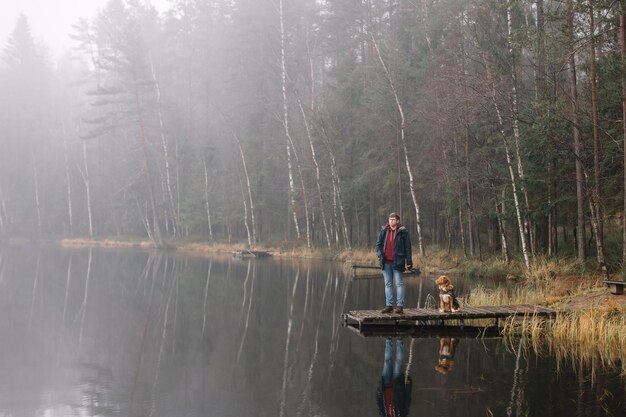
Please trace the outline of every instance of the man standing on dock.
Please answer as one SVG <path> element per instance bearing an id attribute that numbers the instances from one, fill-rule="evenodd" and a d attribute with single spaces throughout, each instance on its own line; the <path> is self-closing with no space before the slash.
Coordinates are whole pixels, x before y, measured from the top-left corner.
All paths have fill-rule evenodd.
<path id="1" fill-rule="evenodd" d="M 400 216 L 394 212 L 389 214 L 388 223 L 381 228 L 376 245 L 376 251 L 384 277 L 386 306 L 380 313 L 388 314 L 393 311 L 393 281 L 395 281 L 396 291 L 396 306 L 395 313 L 399 314 L 403 314 L 404 297 L 403 270 L 412 268 L 412 255 L 411 242 L 408 230 L 400 224 Z"/>

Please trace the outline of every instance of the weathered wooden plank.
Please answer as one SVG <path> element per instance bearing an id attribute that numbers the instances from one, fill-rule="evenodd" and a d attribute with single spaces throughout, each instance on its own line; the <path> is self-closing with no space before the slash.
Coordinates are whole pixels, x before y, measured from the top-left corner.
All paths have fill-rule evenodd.
<path id="1" fill-rule="evenodd" d="M 603 282 L 609 287 L 611 293 L 615 295 L 620 295 L 624 293 L 624 287 L 626 284 L 626 282 L 624 281 L 607 280 Z"/>
<path id="2" fill-rule="evenodd" d="M 457 326 L 443 326 L 439 325 L 419 326 L 407 323 L 394 326 L 375 324 L 360 327 L 354 324 L 349 324 L 345 327 L 364 337 L 397 337 L 430 338 L 453 337 L 462 338 L 475 338 L 477 337 L 486 338 L 500 337 L 500 332 L 498 328 L 494 326 L 487 327 Z"/>
<path id="3" fill-rule="evenodd" d="M 349 320 L 361 323 L 372 323 L 376 322 L 383 323 L 398 323 L 410 321 L 427 320 L 439 320 L 439 321 L 494 318 L 504 318 L 514 316 L 534 315 L 537 316 L 547 317 L 556 315 L 556 311 L 546 307 L 531 305 L 516 305 L 512 306 L 465 306 L 456 312 L 441 312 L 436 309 L 412 308 L 406 308 L 403 314 L 384 314 L 377 310 L 359 310 L 351 311 L 344 315 L 344 320 Z"/>

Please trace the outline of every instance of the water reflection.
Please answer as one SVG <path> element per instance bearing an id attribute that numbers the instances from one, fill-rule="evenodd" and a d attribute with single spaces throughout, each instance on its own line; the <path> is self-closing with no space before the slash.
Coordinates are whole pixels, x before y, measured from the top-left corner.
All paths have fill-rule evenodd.
<path id="1" fill-rule="evenodd" d="M 409 415 L 409 410 L 411 402 L 411 396 L 412 380 L 410 376 L 404 372 L 404 341 L 401 337 L 395 340 L 388 338 L 384 341 L 385 345 L 382 375 L 376 391 L 376 403 L 378 407 L 379 416 L 384 417 L 404 417 Z"/>
<path id="2" fill-rule="evenodd" d="M 442 337 L 439 341 L 439 348 L 438 352 L 439 356 L 437 361 L 437 365 L 435 366 L 435 370 L 441 374 L 446 374 L 452 370 L 454 363 L 454 357 L 456 352 L 456 348 L 459 342 L 457 338 L 449 337 Z"/>
<path id="3" fill-rule="evenodd" d="M 591 377 L 589 372 L 562 364 L 558 372 L 554 358 L 524 354 L 498 339 L 407 338 L 403 339 L 364 338 L 341 326 L 340 314 L 350 309 L 378 308 L 383 292 L 382 280 L 351 281 L 340 265 L 321 262 L 237 259 L 226 257 L 194 258 L 160 252 L 101 250 L 66 250 L 50 247 L 0 247 L 0 415 L 37 417 L 96 416 L 317 416 L 372 415 L 376 412 L 375 389 L 392 370 L 386 383 L 404 380 L 404 390 L 411 403 L 397 408 L 402 415 L 472 416 L 491 415 L 563 415 L 623 415 L 626 392 L 617 367 Z M 436 292 L 432 277 L 405 281 L 406 299 L 417 306 Z M 475 283 L 454 277 L 460 291 Z M 448 374 L 439 373 L 433 366 L 446 363 Z"/>

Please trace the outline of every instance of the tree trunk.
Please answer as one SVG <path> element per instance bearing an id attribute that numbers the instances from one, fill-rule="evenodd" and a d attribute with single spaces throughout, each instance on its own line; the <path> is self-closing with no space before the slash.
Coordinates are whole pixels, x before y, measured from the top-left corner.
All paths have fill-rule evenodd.
<path id="1" fill-rule="evenodd" d="M 515 150 L 515 154 L 520 190 L 524 198 L 525 206 L 523 214 L 524 226 L 524 233 L 526 233 L 530 247 L 531 254 L 535 254 L 533 228 L 531 224 L 529 216 L 530 212 L 530 207 L 528 195 L 525 182 L 525 173 L 521 156 L 520 143 L 521 140 L 520 135 L 519 124 L 518 95 L 517 90 L 518 84 L 516 58 L 513 50 L 512 35 L 511 4 L 511 0 L 509 0 L 507 7 L 507 40 L 511 69 L 511 82 L 512 118 Z"/>
<path id="2" fill-rule="evenodd" d="M 159 223 L 154 190 L 152 169 L 149 154 L 148 144 L 146 136 L 139 94 L 138 80 L 134 78 L 134 93 L 135 109 L 137 113 L 138 137 L 144 158 L 147 185 L 148 187 L 149 201 L 152 217 L 152 223 L 151 227 L 154 241 L 158 246 L 161 246 L 163 242 Z"/>
<path id="3" fill-rule="evenodd" d="M 584 171 L 585 183 L 588 191 L 591 195 L 588 196 L 589 204 L 591 212 L 591 219 L 592 229 L 595 236 L 597 256 L 597 261 L 599 265 L 603 278 L 603 279 L 608 280 L 609 278 L 604 256 L 604 250 L 603 243 L 602 239 L 598 236 L 600 232 L 599 221 L 595 214 L 599 211 L 597 207 L 598 202 L 595 197 L 592 193 L 591 189 L 588 184 L 589 180 L 586 171 Z"/>
<path id="4" fill-rule="evenodd" d="M 623 138 L 623 168 L 624 172 L 623 179 L 623 213 L 622 219 L 623 235 L 623 249 L 622 264 L 623 274 L 626 269 L 626 215 L 624 215 L 626 212 L 626 5 L 622 0 L 620 3 L 620 35 L 621 57 L 622 79 L 622 116 Z"/>
<path id="5" fill-rule="evenodd" d="M 178 221 L 171 184 L 171 179 L 169 157 L 167 142 L 165 135 L 162 108 L 161 93 L 159 83 L 157 79 L 151 54 L 149 55 L 152 80 L 155 86 L 157 103 L 159 126 L 160 130 L 161 144 L 163 154 L 165 169 L 166 189 L 168 198 L 168 202 L 173 228 L 174 235 L 177 234 Z"/>
<path id="6" fill-rule="evenodd" d="M 8 220 L 6 210 L 6 205 L 1 185 L 0 188 L 0 233 L 4 232 L 8 224 Z"/>
<path id="7" fill-rule="evenodd" d="M 577 221 L 577 256 L 579 260 L 585 260 L 585 224 L 584 211 L 583 172 L 581 157 L 581 152 L 582 144 L 580 128 L 578 93 L 577 88 L 574 45 L 574 35 L 573 22 L 574 14 L 572 0 L 566 0 L 566 26 L 568 39 L 569 67 L 569 75 L 571 99 L 572 120 L 574 141 L 574 148 L 576 172 Z"/>
<path id="8" fill-rule="evenodd" d="M 203 160 L 204 166 L 205 185 L 204 189 L 205 195 L 205 205 L 206 209 L 207 221 L 209 236 L 209 240 L 213 242 L 213 237 L 211 217 L 209 201 L 209 195 L 208 191 L 209 189 L 208 172 L 207 167 L 206 160 Z"/>
<path id="9" fill-rule="evenodd" d="M 33 151 L 32 155 L 33 173 L 34 178 L 35 204 L 37 219 L 37 228 L 38 238 L 41 238 L 42 234 L 42 210 L 39 192 L 39 182 L 36 157 Z"/>
<path id="10" fill-rule="evenodd" d="M 503 259 L 508 265 L 510 261 L 510 258 L 506 233 L 505 222 L 505 201 L 504 203 L 505 195 L 505 190 L 503 190 L 502 197 L 501 208 L 502 206 L 501 212 L 498 208 L 497 197 L 495 203 L 495 207 L 497 218 L 501 244 L 501 251 Z"/>
<path id="11" fill-rule="evenodd" d="M 340 179 L 338 173 L 334 154 L 331 149 L 330 153 L 331 161 L 331 173 L 333 181 L 333 186 L 336 199 L 336 204 L 338 207 L 341 218 L 342 227 L 343 235 L 345 246 L 348 251 L 351 251 L 351 243 L 348 231 L 347 224 L 345 217 L 345 213 L 342 200 L 341 193 Z"/>
<path id="12" fill-rule="evenodd" d="M 595 37 L 595 17 L 594 6 L 595 0 L 589 0 L 590 34 L 590 42 L 591 80 L 591 95 L 593 131 L 594 165 L 594 178 L 593 189 L 591 196 L 593 203 L 590 200 L 590 204 L 595 208 L 595 216 L 594 235 L 599 242 L 597 242 L 598 248 L 603 248 L 603 228 L 601 204 L 600 173 L 600 154 L 601 150 L 599 124 L 598 109 L 597 86 L 596 40 Z M 598 264 L 603 264 L 604 260 L 601 261 L 601 254 L 598 250 L 597 257 Z"/>
<path id="13" fill-rule="evenodd" d="M 425 252 L 421 230 L 420 210 L 417 200 L 413 174 L 411 168 L 405 136 L 405 120 L 404 111 L 399 99 L 399 98 L 389 71 L 383 59 L 377 43 L 372 33 L 370 33 L 370 36 L 378 57 L 390 86 L 390 88 L 395 100 L 396 106 L 400 115 L 401 127 L 400 125 L 401 142 L 404 154 L 405 164 L 409 178 L 409 187 L 415 211 L 417 232 L 418 248 L 421 256 L 425 256 Z"/>
<path id="14" fill-rule="evenodd" d="M 254 213 L 254 205 L 251 190 L 251 186 L 246 162 L 241 143 L 237 135 L 233 131 L 233 135 L 236 141 L 240 154 L 242 161 L 243 168 L 246 181 L 247 189 L 247 197 L 250 203 L 250 209 L 252 228 L 252 238 L 248 237 L 249 245 L 256 244 L 256 227 Z M 246 213 L 246 228 L 248 229 L 247 217 L 247 202 L 245 205 Z M 246 197 L 244 193 L 244 203 L 245 203 Z M 250 235 L 250 231 L 248 230 L 248 234 Z"/>
<path id="15" fill-rule="evenodd" d="M 87 211 L 88 217 L 89 237 L 94 237 L 93 226 L 92 208 L 91 201 L 91 188 L 87 155 L 86 142 L 83 138 L 82 143 L 83 169 L 79 165 L 78 168 L 84 183 L 86 192 Z"/>
<path id="16" fill-rule="evenodd" d="M 330 249 L 331 245 L 325 211 L 325 207 L 323 195 L 321 188 L 320 169 L 317 159 L 312 137 L 305 110 L 299 97 L 297 96 L 297 100 L 302 116 L 305 129 L 310 147 L 311 151 L 311 156 L 315 167 L 316 179 L 316 183 L 320 206 L 320 211 L 325 235 L 328 249 Z"/>
<path id="17" fill-rule="evenodd" d="M 507 140 L 502 117 L 499 108 L 496 97 L 496 91 L 492 73 L 491 64 L 489 57 L 485 55 L 484 58 L 486 66 L 487 76 L 487 80 L 491 85 L 492 101 L 498 120 L 504 147 L 507 164 L 509 172 L 513 195 L 522 250 L 523 255 L 526 268 L 530 270 L 530 262 L 523 220 L 518 196 L 517 185 L 509 145 Z"/>
<path id="18" fill-rule="evenodd" d="M 73 237 L 73 223 L 72 200 L 72 194 L 70 173 L 69 166 L 69 158 L 68 154 L 66 132 L 65 124 L 63 121 L 62 126 L 62 138 L 64 153 L 65 172 L 67 200 L 68 208 L 68 214 L 70 233 Z M 0 216 L 0 230 L 1 228 L 1 214 Z"/>
<path id="19" fill-rule="evenodd" d="M 291 143 L 294 143 L 291 139 L 289 127 L 289 119 L 287 96 L 287 83 L 285 51 L 285 34 L 283 8 L 283 1 L 279 0 L 280 35 L 281 51 L 281 85 L 282 93 L 283 115 L 283 123 L 286 139 L 286 146 L 287 162 L 289 182 L 289 208 L 292 214 L 296 231 L 297 238 L 300 239 L 301 236 L 295 204 L 295 192 L 291 158 Z"/>
<path id="20" fill-rule="evenodd" d="M 465 177 L 466 199 L 469 247 L 470 256 L 474 256 L 475 252 L 474 245 L 474 227 L 473 223 L 474 215 L 473 210 L 470 178 L 471 174 L 470 167 L 470 133 L 469 110 L 469 97 L 468 93 L 467 82 L 463 81 L 462 87 L 463 93 L 463 117 L 464 139 L 465 163 Z M 461 69 L 460 80 L 464 80 L 467 75 L 465 53 L 463 26 L 464 13 L 460 13 L 459 25 L 460 35 L 461 33 L 459 47 L 460 45 Z"/>

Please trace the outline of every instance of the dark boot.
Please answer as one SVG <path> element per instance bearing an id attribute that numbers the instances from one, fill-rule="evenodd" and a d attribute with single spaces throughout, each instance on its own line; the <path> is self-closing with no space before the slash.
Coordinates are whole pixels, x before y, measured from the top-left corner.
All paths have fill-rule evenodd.
<path id="1" fill-rule="evenodd" d="M 392 312 L 393 310 L 392 306 L 386 306 L 385 308 L 381 310 L 381 313 L 384 314 L 388 314 Z"/>
<path id="2" fill-rule="evenodd" d="M 395 313 L 398 314 L 403 314 L 403 307 L 401 306 L 397 306 L 395 310 Z"/>

